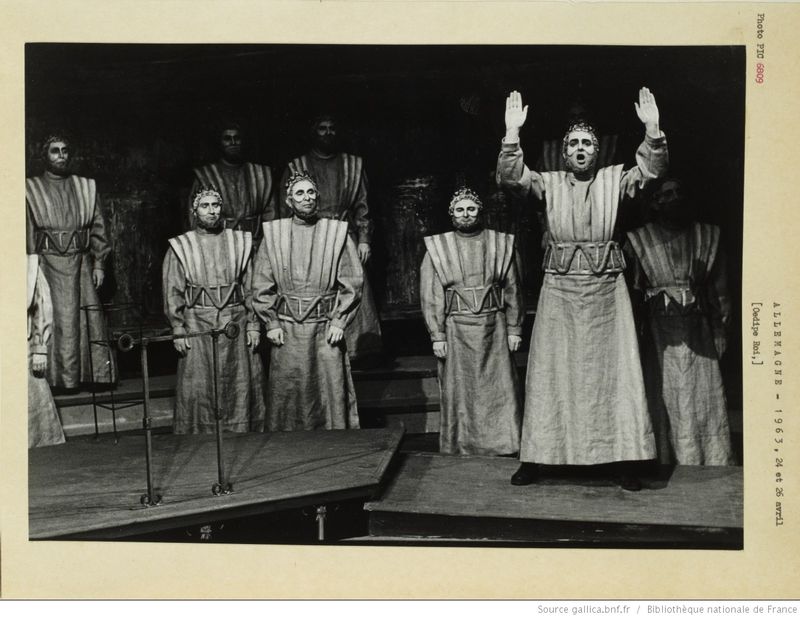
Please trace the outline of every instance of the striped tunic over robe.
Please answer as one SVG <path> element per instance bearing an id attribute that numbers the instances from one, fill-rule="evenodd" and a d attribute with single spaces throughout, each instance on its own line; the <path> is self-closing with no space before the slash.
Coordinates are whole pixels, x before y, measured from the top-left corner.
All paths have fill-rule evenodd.
<path id="1" fill-rule="evenodd" d="M 370 214 L 367 199 L 368 186 L 362 158 L 348 153 L 339 153 L 326 158 L 312 151 L 294 159 L 287 166 L 281 185 L 283 193 L 281 201 L 282 216 L 289 217 L 293 214 L 285 202 L 285 184 L 291 172 L 307 172 L 314 180 L 318 189 L 317 212 L 320 217 L 347 221 L 350 237 L 358 244 L 364 243 L 371 245 L 374 226 Z M 346 331 L 347 350 L 350 357 L 355 358 L 377 353 L 382 349 L 380 322 L 369 278 L 365 272 L 361 302 L 354 318 Z"/>
<path id="2" fill-rule="evenodd" d="M 662 136 L 656 139 L 647 137 L 636 152 L 637 166 L 624 172 L 621 164 L 599 169 L 591 180 L 580 181 L 567 171 L 536 173 L 524 165 L 520 143 L 503 143 L 496 174 L 502 187 L 523 195 L 545 200 L 550 243 L 545 256 L 545 274 L 537 308 L 529 355 L 520 459 L 527 463 L 585 465 L 655 458 L 655 441 L 647 407 L 636 334 L 629 295 L 622 272 L 624 264 L 614 239 L 619 202 L 626 196 L 633 196 L 648 180 L 664 175 L 667 164 L 666 139 Z"/>
<path id="3" fill-rule="evenodd" d="M 170 245 L 163 266 L 163 290 L 166 315 L 175 336 L 222 328 L 231 321 L 238 324 L 241 331 L 235 340 L 219 335 L 217 374 L 218 401 L 225 430 L 238 432 L 262 431 L 266 412 L 265 374 L 260 355 L 247 346 L 247 331 L 260 331 L 260 326 L 252 309 L 252 238 L 250 233 L 226 229 L 218 233 L 209 233 L 199 229 L 168 240 Z M 178 361 L 174 425 L 174 433 L 214 433 L 215 427 L 213 345 L 210 335 L 185 339 L 191 347 Z"/>
<path id="4" fill-rule="evenodd" d="M 733 460 L 726 401 L 714 337 L 724 337 L 730 309 L 719 228 L 698 222 L 682 230 L 670 230 L 654 222 L 628 233 L 629 250 L 634 262 L 634 287 L 644 293 L 649 330 L 644 339 L 643 361 L 647 396 L 656 433 L 660 461 L 687 465 L 731 465 Z"/>
<path id="5" fill-rule="evenodd" d="M 28 448 L 65 443 L 65 438 L 61 423 L 50 388 L 44 377 L 33 374 L 31 365 L 34 355 L 47 355 L 49 342 L 52 335 L 52 323 L 53 309 L 48 284 L 38 265 L 38 255 L 28 255 L 27 282 L 27 325 L 29 370 L 28 381 Z"/>
<path id="6" fill-rule="evenodd" d="M 92 280 L 92 270 L 104 270 L 104 262 L 111 250 L 94 179 L 75 176 L 59 177 L 46 173 L 42 176 L 26 179 L 27 233 L 27 252 L 39 254 L 39 265 L 49 286 L 53 305 L 53 333 L 48 352 L 47 382 L 53 387 L 76 388 L 82 383 L 108 383 L 115 381 L 115 359 L 108 346 L 103 344 L 90 344 L 90 341 L 107 342 L 108 335 L 99 297 Z M 86 312 L 80 308 L 91 305 L 93 309 Z"/>
<path id="7" fill-rule="evenodd" d="M 284 332 L 284 345 L 270 345 L 270 368 L 268 380 L 268 409 L 267 430 L 274 431 L 359 428 L 359 422 L 355 394 L 348 357 L 342 344 L 332 345 L 327 342 L 328 324 L 344 329 L 352 319 L 360 301 L 363 273 L 354 244 L 347 234 L 347 223 L 323 218 L 309 224 L 293 217 L 263 224 L 264 240 L 259 247 L 255 264 L 253 306 L 259 318 L 266 323 L 267 332 L 280 327 Z"/>
<path id="8" fill-rule="evenodd" d="M 256 245 L 260 242 L 262 222 L 273 220 L 276 216 L 276 205 L 277 193 L 274 187 L 271 169 L 267 166 L 248 162 L 238 165 L 228 164 L 224 160 L 194 169 L 195 180 L 189 197 L 188 229 L 193 229 L 195 224 L 192 212 L 192 200 L 197 190 L 202 186 L 212 186 L 220 192 L 223 201 L 221 215 L 226 229 L 251 232 Z"/>
<path id="9" fill-rule="evenodd" d="M 484 230 L 471 235 L 453 232 L 425 238 L 426 252 L 421 268 L 421 295 L 423 316 L 433 342 L 446 341 L 447 357 L 437 363 L 441 399 L 440 452 L 449 454 L 508 455 L 518 453 L 522 408 L 516 369 L 507 341 L 509 335 L 521 336 L 524 315 L 521 289 L 517 277 L 513 235 Z"/>

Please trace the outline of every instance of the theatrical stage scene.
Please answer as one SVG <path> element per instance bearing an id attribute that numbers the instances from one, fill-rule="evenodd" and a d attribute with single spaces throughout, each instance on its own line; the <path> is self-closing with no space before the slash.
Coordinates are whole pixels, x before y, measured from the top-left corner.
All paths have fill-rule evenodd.
<path id="1" fill-rule="evenodd" d="M 740 46 L 450 46 L 36 43 L 26 45 L 26 188 L 29 539 L 203 543 L 744 549 L 741 298 L 746 49 Z"/>

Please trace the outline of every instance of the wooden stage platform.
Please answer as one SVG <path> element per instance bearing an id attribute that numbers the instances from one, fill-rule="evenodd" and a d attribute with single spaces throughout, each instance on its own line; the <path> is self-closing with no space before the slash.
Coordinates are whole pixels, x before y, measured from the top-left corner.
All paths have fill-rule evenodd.
<path id="1" fill-rule="evenodd" d="M 455 542 L 525 542 L 530 545 L 567 546 L 698 548 L 741 549 L 743 540 L 743 476 L 741 467 L 678 466 L 663 476 L 646 479 L 641 492 L 625 492 L 608 478 L 588 469 L 566 471 L 562 468 L 552 468 L 539 484 L 522 487 L 512 486 L 509 481 L 519 462 L 513 458 L 457 457 L 419 453 L 402 455 L 396 472 L 380 498 L 364 505 L 369 512 L 369 536 L 360 542 L 434 542 L 451 540 Z"/>
<path id="2" fill-rule="evenodd" d="M 211 487 L 218 480 L 215 435 L 191 436 L 161 435 L 153 436 L 153 480 L 164 501 L 160 506 L 143 507 L 139 498 L 146 490 L 144 436 L 133 436 L 117 444 L 84 440 L 29 450 L 29 539 L 117 539 L 185 526 L 206 524 L 211 521 L 255 515 L 358 498 L 365 500 L 373 497 L 402 438 L 403 429 L 368 429 L 364 430 L 275 433 L 223 434 L 226 472 L 235 489 L 230 495 L 212 496 Z"/>

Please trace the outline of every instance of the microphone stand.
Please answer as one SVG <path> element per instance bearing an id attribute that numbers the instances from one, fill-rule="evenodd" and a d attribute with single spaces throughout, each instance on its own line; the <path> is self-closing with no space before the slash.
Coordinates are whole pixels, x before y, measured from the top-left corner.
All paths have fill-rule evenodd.
<path id="1" fill-rule="evenodd" d="M 214 404 L 217 440 L 218 482 L 212 486 L 212 493 L 216 496 L 231 493 L 233 489 L 231 483 L 226 480 L 222 452 L 222 431 L 221 424 L 222 418 L 218 401 L 217 369 L 218 359 L 218 339 L 221 334 L 232 340 L 238 337 L 240 329 L 237 323 L 229 322 L 224 328 L 177 335 L 171 334 L 136 338 L 127 333 L 120 336 L 116 346 L 123 352 L 131 351 L 136 344 L 140 345 L 140 353 L 143 381 L 143 427 L 145 431 L 147 486 L 147 492 L 140 497 L 140 503 L 146 507 L 162 505 L 162 496 L 156 493 L 152 481 L 152 419 L 150 415 L 150 398 L 148 356 L 148 345 L 152 342 L 173 341 L 177 339 L 191 338 L 210 335 L 212 339 Z"/>

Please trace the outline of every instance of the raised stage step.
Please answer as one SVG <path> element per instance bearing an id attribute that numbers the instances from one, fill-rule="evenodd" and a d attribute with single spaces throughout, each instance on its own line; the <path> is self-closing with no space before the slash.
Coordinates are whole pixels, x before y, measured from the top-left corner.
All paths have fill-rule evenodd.
<path id="1" fill-rule="evenodd" d="M 396 472 L 380 498 L 364 505 L 369 514 L 369 532 L 374 542 L 393 542 L 405 538 L 409 543 L 423 537 L 429 542 L 468 539 L 490 543 L 525 541 L 532 545 L 557 546 L 650 547 L 741 549 L 743 540 L 742 468 L 738 467 L 679 466 L 663 477 L 647 479 L 641 492 L 625 492 L 607 478 L 583 470 L 582 477 L 555 467 L 541 483 L 525 487 L 513 487 L 509 481 L 519 463 L 512 458 L 457 457 L 434 454 L 413 453 L 402 455 Z"/>

